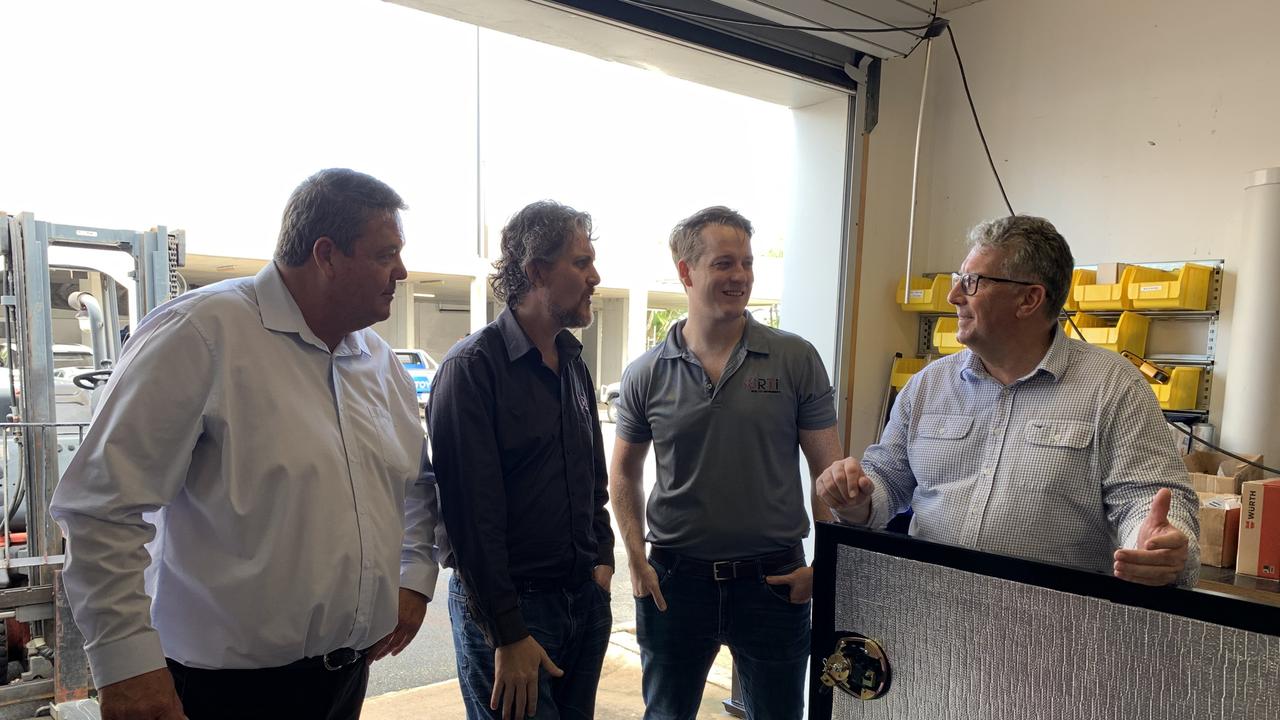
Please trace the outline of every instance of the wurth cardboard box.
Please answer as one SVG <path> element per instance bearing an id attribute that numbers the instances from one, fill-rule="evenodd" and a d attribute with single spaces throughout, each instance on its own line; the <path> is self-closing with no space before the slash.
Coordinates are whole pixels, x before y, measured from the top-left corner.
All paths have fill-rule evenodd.
<path id="1" fill-rule="evenodd" d="M 1239 573 L 1280 580 L 1280 478 L 1243 482 L 1241 496 L 1240 529 L 1236 572 Z"/>

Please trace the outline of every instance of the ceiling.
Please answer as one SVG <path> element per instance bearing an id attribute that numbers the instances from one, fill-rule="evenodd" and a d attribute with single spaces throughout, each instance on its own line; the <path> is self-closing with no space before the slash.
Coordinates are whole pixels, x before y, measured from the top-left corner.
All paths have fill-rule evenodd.
<path id="1" fill-rule="evenodd" d="M 790 107 L 803 107 L 856 91 L 857 83 L 843 71 L 847 62 L 856 66 L 862 57 L 897 58 L 910 54 L 921 41 L 922 31 L 860 32 L 855 30 L 922 26 L 929 23 L 936 9 L 932 0 L 385 0 L 474 25 L 551 44 L 611 61 L 621 62 Z M 828 32 L 761 27 L 721 21 L 716 18 L 791 25 L 852 29 L 856 31 Z M 980 0 L 939 0 L 936 11 L 942 15 Z"/>

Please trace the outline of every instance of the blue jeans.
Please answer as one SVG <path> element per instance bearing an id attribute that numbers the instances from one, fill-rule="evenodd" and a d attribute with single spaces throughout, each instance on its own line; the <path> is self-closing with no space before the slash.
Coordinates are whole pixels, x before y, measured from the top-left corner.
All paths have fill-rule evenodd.
<path id="1" fill-rule="evenodd" d="M 644 720 L 693 720 L 697 714 L 708 673 L 721 645 L 729 645 L 739 676 L 748 720 L 801 720 L 804 706 L 803 690 L 810 650 L 810 603 L 794 604 L 788 600 L 789 586 L 766 585 L 763 576 L 718 582 L 708 577 L 681 575 L 678 568 L 668 568 L 651 559 L 669 609 L 660 613 L 651 597 L 636 598 L 638 638 L 642 653 L 643 692 L 646 708 Z M 771 573 L 780 576 L 800 566 L 795 567 Z"/>
<path id="2" fill-rule="evenodd" d="M 569 719 L 589 720 L 594 717 L 595 697 L 612 624 L 612 616 L 608 593 L 589 580 L 575 590 L 533 591 L 520 593 L 519 604 L 526 627 L 552 660 L 565 674 L 560 678 L 551 678 L 544 670 L 540 671 L 539 690 L 536 718 L 540 720 Z M 468 609 L 466 590 L 455 571 L 449 583 L 449 606 L 460 686 L 469 720 L 501 718 L 501 708 L 495 712 L 489 706 L 493 690 L 495 653 Z"/>

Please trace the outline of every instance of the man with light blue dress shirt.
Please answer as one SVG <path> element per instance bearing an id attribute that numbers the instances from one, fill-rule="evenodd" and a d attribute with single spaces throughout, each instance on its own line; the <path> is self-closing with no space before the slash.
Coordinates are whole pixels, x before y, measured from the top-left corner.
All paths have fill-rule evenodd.
<path id="1" fill-rule="evenodd" d="M 254 277 L 225 281 L 184 294 L 148 314 L 128 342 L 80 449 L 55 491 L 51 509 L 68 540 L 64 580 L 75 619 L 82 631 L 104 718 L 358 718 L 370 662 L 403 649 L 419 630 L 436 579 L 437 499 L 412 383 L 389 347 L 368 326 L 388 318 L 397 282 L 405 278 L 399 195 L 381 181 L 352 170 L 330 169 L 314 174 L 294 191 L 285 210 L 275 259 Z"/>
<path id="2" fill-rule="evenodd" d="M 971 249 L 947 299 L 957 308 L 959 340 L 967 349 L 928 365 L 911 379 L 897 400 L 881 441 L 867 449 L 860 461 L 849 457 L 832 465 L 818 480 L 818 494 L 843 522 L 881 527 L 907 507 L 914 509 L 909 534 L 924 539 L 1094 570 L 1146 585 L 1194 585 L 1199 572 L 1198 502 L 1148 381 L 1121 355 L 1066 337 L 1057 322 L 1069 288 L 1074 261 L 1066 241 L 1046 219 L 1015 215 L 979 225 L 970 233 Z"/>

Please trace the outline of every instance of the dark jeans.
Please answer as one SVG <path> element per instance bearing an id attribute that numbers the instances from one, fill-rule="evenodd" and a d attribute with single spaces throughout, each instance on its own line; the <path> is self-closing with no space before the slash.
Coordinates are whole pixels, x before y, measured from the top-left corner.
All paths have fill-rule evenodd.
<path id="1" fill-rule="evenodd" d="M 368 667 L 362 656 L 354 663 L 333 671 L 326 670 L 318 661 L 275 668 L 210 670 L 187 667 L 169 659 L 168 666 L 188 720 L 225 720 L 229 718 L 248 720 L 278 720 L 282 718 L 297 718 L 301 720 L 358 720 L 368 680 Z"/>
<path id="2" fill-rule="evenodd" d="M 543 720 L 560 718 L 589 720 L 594 717 L 595 697 L 612 623 L 609 595 L 592 580 L 573 590 L 521 591 L 519 602 L 524 621 L 531 635 L 565 674 L 560 678 L 552 678 L 544 671 L 540 672 L 537 712 L 533 717 Z M 495 712 L 489 706 L 493 689 L 495 652 L 468 610 L 466 590 L 455 572 L 449 583 L 449 605 L 460 685 L 469 720 L 501 718 L 501 707 Z"/>
<path id="3" fill-rule="evenodd" d="M 729 645 L 741 683 L 744 704 L 750 720 L 800 720 L 804 705 L 803 691 L 810 650 L 810 603 L 794 604 L 788 600 L 789 586 L 766 585 L 763 576 L 716 582 L 713 578 L 685 574 L 651 559 L 668 609 L 660 613 L 651 597 L 636 598 L 638 640 L 641 647 L 645 720 L 692 720 L 697 715 L 708 673 L 721 645 Z M 769 573 L 781 576 L 801 566 L 802 561 Z"/>

